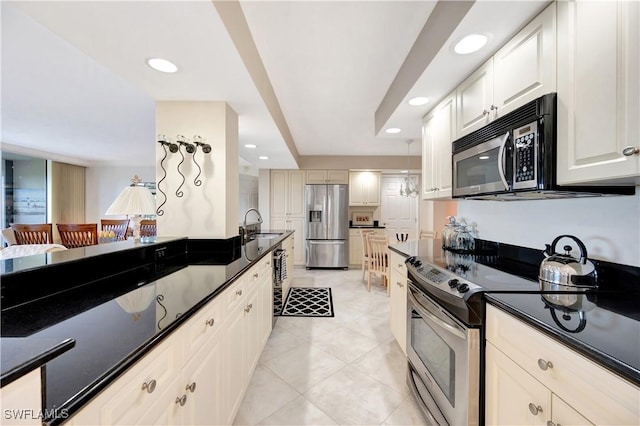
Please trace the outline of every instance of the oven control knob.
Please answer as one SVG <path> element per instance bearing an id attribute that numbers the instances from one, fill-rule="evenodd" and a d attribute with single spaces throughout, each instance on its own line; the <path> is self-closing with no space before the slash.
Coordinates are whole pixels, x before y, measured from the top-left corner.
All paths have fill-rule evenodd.
<path id="1" fill-rule="evenodd" d="M 406 263 L 408 263 L 412 265 L 413 265 L 416 259 L 416 258 L 412 256 L 413 257 L 409 257 L 406 261 Z"/>
<path id="2" fill-rule="evenodd" d="M 452 279 L 448 281 L 448 286 L 449 284 L 450 288 L 454 288 L 458 286 L 459 282 L 459 280 L 457 279 Z"/>
<path id="3" fill-rule="evenodd" d="M 413 264 L 416 268 L 420 267 L 422 264 L 423 263 L 419 260 L 416 260 Z"/>
<path id="4" fill-rule="evenodd" d="M 463 293 L 467 292 L 469 289 L 469 288 L 468 284 L 464 283 L 461 283 L 457 288 L 458 292 Z"/>

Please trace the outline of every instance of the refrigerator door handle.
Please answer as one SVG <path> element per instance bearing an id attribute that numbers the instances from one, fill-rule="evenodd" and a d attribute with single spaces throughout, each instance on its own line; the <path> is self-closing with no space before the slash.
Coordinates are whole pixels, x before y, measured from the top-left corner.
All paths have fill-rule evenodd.
<path id="1" fill-rule="evenodd" d="M 317 245 L 344 245 L 345 243 L 345 241 L 339 240 L 341 241 L 329 240 L 320 241 L 310 240 L 306 240 L 310 243 L 308 244 Z"/>

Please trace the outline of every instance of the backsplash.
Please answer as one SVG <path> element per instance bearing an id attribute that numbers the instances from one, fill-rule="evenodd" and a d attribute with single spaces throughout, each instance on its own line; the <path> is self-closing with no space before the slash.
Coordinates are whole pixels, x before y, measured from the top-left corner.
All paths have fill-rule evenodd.
<path id="1" fill-rule="evenodd" d="M 570 199 L 500 202 L 463 200 L 458 201 L 457 217 L 466 219 L 467 223 L 476 224 L 478 238 L 543 250 L 557 235 L 568 234 L 575 235 L 585 243 L 589 257 L 625 265 L 640 266 L 640 189 L 636 188 L 636 196 L 623 196 Z"/>

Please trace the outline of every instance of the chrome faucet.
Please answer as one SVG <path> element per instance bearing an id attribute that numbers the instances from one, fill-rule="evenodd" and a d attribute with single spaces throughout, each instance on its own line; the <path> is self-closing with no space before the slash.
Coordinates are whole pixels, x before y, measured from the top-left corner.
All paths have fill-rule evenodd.
<path id="1" fill-rule="evenodd" d="M 243 223 L 243 228 L 244 226 L 246 229 L 247 219 L 248 214 L 252 211 L 254 211 L 257 213 L 258 217 L 258 223 L 263 223 L 263 221 L 262 217 L 260 213 L 257 209 L 253 208 L 249 208 L 245 213 Z"/>
<path id="2" fill-rule="evenodd" d="M 245 213 L 243 221 L 242 231 L 243 237 L 243 241 L 245 242 L 249 240 L 251 236 L 257 232 L 261 232 L 259 227 L 252 226 L 251 232 L 247 228 L 247 218 L 248 214 L 252 211 L 256 212 L 258 216 L 258 224 L 264 223 L 262 217 L 259 211 L 254 208 L 249 208 Z"/>

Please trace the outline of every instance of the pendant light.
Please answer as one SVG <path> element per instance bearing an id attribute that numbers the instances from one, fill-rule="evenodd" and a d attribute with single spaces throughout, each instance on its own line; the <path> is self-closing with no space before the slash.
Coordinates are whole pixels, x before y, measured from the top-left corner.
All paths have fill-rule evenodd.
<path id="1" fill-rule="evenodd" d="M 405 178 L 403 183 L 401 183 L 400 188 L 400 195 L 403 197 L 407 197 L 416 198 L 419 192 L 417 185 L 412 181 L 409 174 L 410 152 L 410 146 L 413 141 L 412 139 L 406 141 L 407 145 L 407 174 Z"/>

